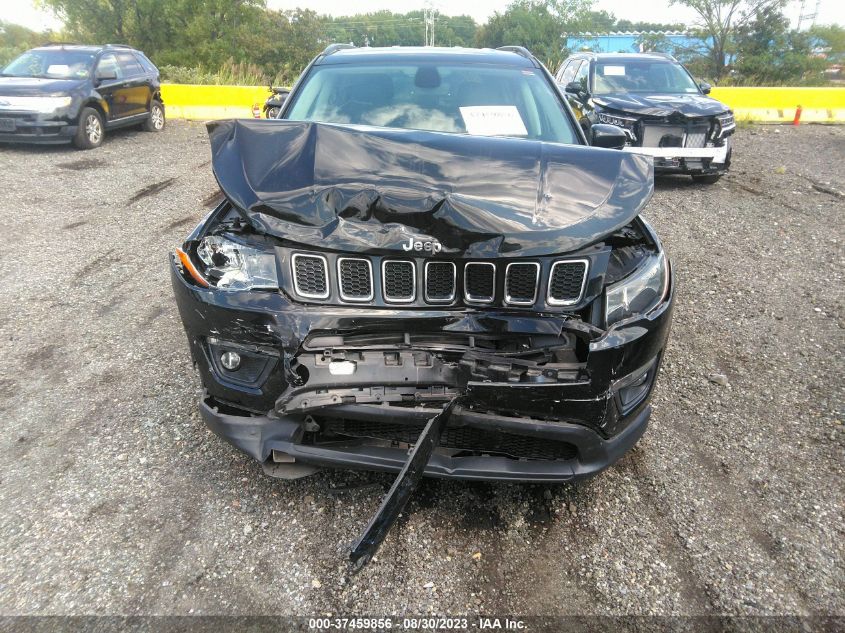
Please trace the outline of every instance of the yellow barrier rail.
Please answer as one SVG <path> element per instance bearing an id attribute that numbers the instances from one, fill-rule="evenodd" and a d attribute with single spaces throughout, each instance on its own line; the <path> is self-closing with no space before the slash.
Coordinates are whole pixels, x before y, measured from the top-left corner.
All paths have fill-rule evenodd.
<path id="1" fill-rule="evenodd" d="M 845 123 L 845 88 L 761 87 L 714 87 L 710 96 L 728 105 L 734 112 L 737 119 L 761 122 L 791 122 L 799 105 L 802 109 L 801 122 Z M 231 86 L 162 84 L 162 94 L 168 117 L 201 120 L 252 117 L 254 105 L 262 106 L 271 93 L 266 86 Z"/>
<path id="2" fill-rule="evenodd" d="M 239 118 L 249 118 L 253 116 L 253 107 L 257 104 L 260 109 L 271 94 L 267 86 L 229 86 L 207 85 L 162 84 L 161 91 L 168 118 L 192 119 L 199 120 Z"/>
<path id="3" fill-rule="evenodd" d="M 712 89 L 711 96 L 729 106 L 734 112 L 737 119 L 764 122 L 791 122 L 799 105 L 802 109 L 800 120 L 806 122 L 845 123 L 845 88 L 831 87 L 718 87 Z"/>

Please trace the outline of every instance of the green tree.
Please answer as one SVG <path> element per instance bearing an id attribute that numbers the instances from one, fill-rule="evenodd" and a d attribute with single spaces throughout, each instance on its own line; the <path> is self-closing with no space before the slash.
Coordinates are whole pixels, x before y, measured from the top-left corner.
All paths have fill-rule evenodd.
<path id="1" fill-rule="evenodd" d="M 624 20 L 619 20 L 615 26 L 615 30 L 623 32 L 641 32 L 664 31 L 669 31 L 674 32 L 687 30 L 687 26 L 681 23 L 660 23 L 636 21 Z"/>
<path id="2" fill-rule="evenodd" d="M 284 11 L 270 11 L 262 25 L 262 31 L 253 53 L 255 62 L 267 71 L 275 84 L 291 85 L 311 59 L 333 40 L 327 32 L 330 26 L 330 18 L 319 15 L 310 9 L 296 9 Z"/>
<path id="3" fill-rule="evenodd" d="M 670 4 L 686 6 L 694 11 L 698 17 L 698 34 L 705 43 L 712 75 L 717 81 L 725 74 L 729 59 L 729 54 L 733 53 L 734 37 L 737 31 L 755 19 L 757 13 L 767 8 L 782 8 L 786 0 L 670 0 Z"/>
<path id="4" fill-rule="evenodd" d="M 82 43 L 126 43 L 143 50 L 161 64 L 218 65 L 230 58 L 240 61 L 247 60 L 260 30 L 259 26 L 266 13 L 264 0 L 115 0 L 40 0 L 41 5 L 52 10 L 63 22 L 68 36 Z"/>
<path id="5" fill-rule="evenodd" d="M 555 69 L 562 61 L 566 53 L 566 32 L 579 32 L 588 21 L 593 0 L 514 0 L 503 13 L 495 13 L 485 25 L 479 28 L 475 41 L 479 46 L 496 47 L 507 45 L 524 45 L 550 68 Z"/>
<path id="6" fill-rule="evenodd" d="M 826 64 L 824 60 L 812 55 L 811 34 L 789 30 L 789 21 L 777 7 L 771 6 L 758 11 L 753 21 L 738 29 L 734 37 L 735 43 L 736 60 L 733 66 L 738 81 L 757 85 L 773 85 L 802 82 L 818 82 L 822 79 L 821 72 Z"/>
<path id="7" fill-rule="evenodd" d="M 0 70 L 16 57 L 27 50 L 52 39 L 52 32 L 39 33 L 23 26 L 0 20 Z"/>
<path id="8" fill-rule="evenodd" d="M 582 17 L 578 26 L 580 31 L 594 33 L 605 33 L 618 30 L 617 25 L 617 21 L 614 15 L 604 10 L 594 11 L 596 10 L 588 10 Z"/>

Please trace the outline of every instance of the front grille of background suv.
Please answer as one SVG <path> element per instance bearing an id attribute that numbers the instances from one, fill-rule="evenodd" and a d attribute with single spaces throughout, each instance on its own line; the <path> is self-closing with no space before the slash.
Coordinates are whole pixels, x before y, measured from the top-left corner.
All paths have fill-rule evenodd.
<path id="1" fill-rule="evenodd" d="M 338 255 L 330 253 L 321 254 L 298 251 L 291 253 L 288 278 L 282 277 L 282 286 L 289 289 L 293 298 L 307 303 L 364 304 L 387 307 L 392 306 L 504 306 L 518 308 L 558 308 L 575 306 L 584 300 L 590 273 L 590 257 L 542 257 L 534 259 L 485 261 Z"/>

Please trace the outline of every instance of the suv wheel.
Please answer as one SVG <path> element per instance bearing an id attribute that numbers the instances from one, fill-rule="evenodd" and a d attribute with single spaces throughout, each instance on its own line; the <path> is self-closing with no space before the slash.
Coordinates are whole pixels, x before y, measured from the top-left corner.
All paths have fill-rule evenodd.
<path id="1" fill-rule="evenodd" d="M 143 127 L 145 131 L 154 132 L 161 131 L 165 125 L 165 114 L 163 106 L 159 101 L 154 100 L 151 102 L 150 113 Z"/>
<path id="2" fill-rule="evenodd" d="M 100 146 L 103 140 L 105 134 L 103 121 L 102 117 L 98 111 L 89 107 L 82 109 L 79 120 L 78 128 L 73 140 L 74 145 L 79 149 L 92 149 Z"/>

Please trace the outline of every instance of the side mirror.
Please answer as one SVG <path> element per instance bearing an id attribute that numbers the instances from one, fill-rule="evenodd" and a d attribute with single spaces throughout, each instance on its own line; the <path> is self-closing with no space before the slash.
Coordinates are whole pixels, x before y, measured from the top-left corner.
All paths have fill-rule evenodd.
<path id="1" fill-rule="evenodd" d="M 97 72 L 95 77 L 98 82 L 117 80 L 116 72 L 113 70 L 102 70 Z"/>
<path id="2" fill-rule="evenodd" d="M 706 82 L 702 81 L 698 84 L 702 93 L 706 95 L 710 93 L 711 91 L 711 85 Z"/>
<path id="3" fill-rule="evenodd" d="M 570 94 L 579 95 L 583 93 L 582 84 L 579 82 L 573 81 L 566 84 L 565 88 L 565 92 Z"/>
<path id="4" fill-rule="evenodd" d="M 617 126 L 608 124 L 593 124 L 590 128 L 589 138 L 592 146 L 597 147 L 613 149 L 622 149 L 625 145 L 627 137 L 623 129 Z"/>

